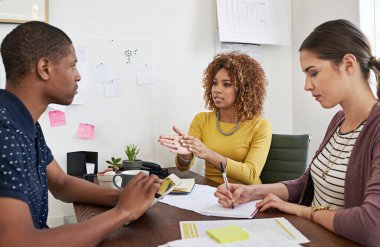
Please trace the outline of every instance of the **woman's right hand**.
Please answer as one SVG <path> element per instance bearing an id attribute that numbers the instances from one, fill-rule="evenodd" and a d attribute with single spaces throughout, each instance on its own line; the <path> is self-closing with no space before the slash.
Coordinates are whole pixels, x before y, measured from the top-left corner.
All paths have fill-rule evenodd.
<path id="1" fill-rule="evenodd" d="M 225 208 L 230 208 L 232 203 L 232 201 L 235 206 L 251 201 L 252 200 L 250 195 L 251 191 L 250 186 L 239 184 L 235 184 L 229 183 L 230 190 L 227 190 L 227 189 L 224 184 L 221 184 L 221 185 L 217 187 L 217 191 L 213 194 L 220 200 L 218 202 Z"/>
<path id="2" fill-rule="evenodd" d="M 176 134 L 174 135 L 163 135 L 159 136 L 158 142 L 163 146 L 169 148 L 170 152 L 177 154 L 184 155 L 188 155 L 192 153 L 193 152 L 190 152 L 188 148 L 183 146 L 180 141 L 182 139 L 188 136 L 187 135 L 187 134 L 180 129 L 174 126 L 173 125 L 173 129 Z"/>

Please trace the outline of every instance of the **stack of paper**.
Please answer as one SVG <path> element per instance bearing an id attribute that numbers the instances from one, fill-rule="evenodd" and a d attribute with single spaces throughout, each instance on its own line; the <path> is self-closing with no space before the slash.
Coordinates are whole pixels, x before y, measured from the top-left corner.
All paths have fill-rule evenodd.
<path id="1" fill-rule="evenodd" d="M 224 208 L 218 203 L 218 199 L 214 195 L 216 188 L 209 186 L 196 184 L 190 194 L 180 195 L 168 195 L 163 198 L 160 202 L 164 203 L 180 208 L 197 212 L 198 213 L 209 216 L 229 217 L 236 218 L 252 218 L 256 212 L 256 203 L 259 201 L 252 201 L 241 205 L 237 205 L 234 209 L 230 208 Z"/>
<path id="2" fill-rule="evenodd" d="M 294 241 L 299 244 L 309 243 L 309 240 L 305 236 L 292 225 L 289 221 L 282 217 L 276 218 L 259 219 L 247 220 L 226 220 L 204 221 L 181 221 L 180 224 L 181 235 L 182 239 L 187 239 L 203 237 L 207 237 L 207 231 L 213 228 L 217 228 L 234 225 L 238 226 L 250 232 L 259 233 L 263 231 L 267 231 L 271 232 L 275 236 L 280 236 L 286 239 Z"/>
<path id="3" fill-rule="evenodd" d="M 201 246 L 214 247 L 223 247 L 221 246 L 230 247 L 250 247 L 254 246 L 267 247 L 303 247 L 296 242 L 288 239 L 274 232 L 270 231 L 254 231 L 256 232 L 249 231 L 249 239 L 227 243 L 221 244 L 212 239 L 208 237 L 202 237 L 189 239 L 185 239 L 172 241 L 158 247 L 197 247 Z"/>

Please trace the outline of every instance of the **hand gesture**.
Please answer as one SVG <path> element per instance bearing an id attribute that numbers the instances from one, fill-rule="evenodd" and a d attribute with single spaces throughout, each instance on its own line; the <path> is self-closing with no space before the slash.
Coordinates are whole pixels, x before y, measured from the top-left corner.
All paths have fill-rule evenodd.
<path id="1" fill-rule="evenodd" d="M 180 129 L 174 126 L 173 125 L 173 129 L 176 134 L 174 135 L 162 135 L 160 136 L 158 141 L 161 145 L 166 147 L 169 148 L 170 152 L 177 154 L 186 155 L 191 153 L 188 148 L 182 145 L 180 141 L 184 138 L 187 138 L 187 134 Z"/>
<path id="2" fill-rule="evenodd" d="M 210 149 L 206 146 L 198 139 L 192 136 L 188 136 L 181 139 L 180 138 L 180 143 L 181 143 L 183 147 L 185 147 L 196 156 L 201 159 L 207 159 L 210 155 Z"/>
<path id="3" fill-rule="evenodd" d="M 225 208 L 230 208 L 232 203 L 233 202 L 235 206 L 245 203 L 251 200 L 251 199 L 249 195 L 250 194 L 249 190 L 249 186 L 240 184 L 235 184 L 231 183 L 229 184 L 230 190 L 227 190 L 227 189 L 224 184 L 221 185 L 217 187 L 217 191 L 214 193 L 215 197 L 219 198 L 218 202 Z"/>
<path id="4" fill-rule="evenodd" d="M 127 186 L 121 191 L 119 199 L 115 208 L 128 216 L 128 221 L 132 221 L 140 217 L 150 206 L 154 198 L 156 192 L 159 190 L 161 181 L 157 176 L 153 175 L 147 176 L 149 175 L 142 173 L 138 173 L 132 180 L 128 182 Z"/>

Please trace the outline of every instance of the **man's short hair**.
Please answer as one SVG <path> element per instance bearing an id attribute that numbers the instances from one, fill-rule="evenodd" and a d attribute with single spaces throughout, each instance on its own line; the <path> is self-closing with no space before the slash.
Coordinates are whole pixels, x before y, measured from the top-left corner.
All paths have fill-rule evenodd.
<path id="1" fill-rule="evenodd" d="M 44 57 L 50 59 L 54 62 L 58 62 L 62 58 L 68 55 L 70 51 L 69 48 L 72 43 L 70 39 L 62 30 L 43 22 L 36 21 L 32 21 L 20 25 L 10 32 L 3 40 L 0 50 L 5 69 L 7 82 L 15 83 L 22 79 L 27 75 L 38 60 Z"/>

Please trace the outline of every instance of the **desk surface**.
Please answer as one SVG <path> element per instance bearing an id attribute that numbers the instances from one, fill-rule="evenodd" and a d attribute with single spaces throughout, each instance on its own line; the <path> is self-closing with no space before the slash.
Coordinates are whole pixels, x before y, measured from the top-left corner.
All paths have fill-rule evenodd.
<path id="1" fill-rule="evenodd" d="M 161 203 L 157 203 L 152 207 L 140 218 L 134 222 L 130 223 L 127 227 L 122 227 L 116 231 L 103 242 L 100 246 L 157 246 L 181 238 L 179 226 L 179 221 L 208 220 L 226 220 L 227 218 L 204 216 L 191 211 L 184 210 Z M 330 232 L 322 227 L 307 220 L 299 217 L 282 213 L 276 210 L 268 210 L 268 212 L 262 213 L 257 213 L 254 218 L 284 217 L 288 220 L 311 241 L 304 246 L 322 246 L 326 247 L 341 246 L 359 246 L 351 241 Z M 107 210 L 108 208 L 75 203 L 74 207 L 78 221 L 80 222 L 88 219 Z M 169 170 L 183 178 L 195 178 L 197 184 L 204 184 L 216 187 L 216 183 L 203 177 L 189 171 L 180 173 L 174 167 Z"/>

